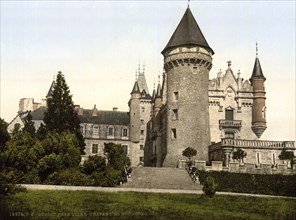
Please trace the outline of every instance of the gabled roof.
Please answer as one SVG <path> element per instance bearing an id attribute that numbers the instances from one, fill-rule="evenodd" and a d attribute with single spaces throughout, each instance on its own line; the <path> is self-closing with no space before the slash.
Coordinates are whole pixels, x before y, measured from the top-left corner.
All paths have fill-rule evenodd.
<path id="1" fill-rule="evenodd" d="M 214 54 L 214 52 L 210 47 L 207 42 L 192 13 L 189 7 L 188 7 L 175 31 L 171 37 L 168 43 L 162 52 L 163 55 L 164 53 L 167 49 L 182 46 L 188 46 L 190 45 L 195 46 L 199 46 L 209 50 Z"/>
<path id="2" fill-rule="evenodd" d="M 266 80 L 266 79 L 263 74 L 261 67 L 260 62 L 258 57 L 256 57 L 254 66 L 251 78 L 250 77 L 250 81 L 254 79 L 262 79 Z"/>
<path id="3" fill-rule="evenodd" d="M 92 110 L 83 110 L 83 115 L 79 115 L 78 117 L 79 117 L 81 123 L 103 124 L 112 125 L 123 125 L 128 126 L 129 124 L 129 114 L 128 112 L 112 111 L 104 111 L 98 110 L 97 112 L 97 116 L 92 116 Z"/>

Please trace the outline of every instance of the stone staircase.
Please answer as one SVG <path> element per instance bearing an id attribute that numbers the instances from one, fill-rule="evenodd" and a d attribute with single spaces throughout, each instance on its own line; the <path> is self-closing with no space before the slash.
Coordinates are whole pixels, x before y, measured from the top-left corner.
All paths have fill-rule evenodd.
<path id="1" fill-rule="evenodd" d="M 189 175 L 186 170 L 175 168 L 167 168 L 145 167 L 138 167 L 133 169 L 132 176 L 127 183 L 125 183 L 120 187 L 129 188 L 136 188 L 159 189 L 175 189 L 196 190 L 202 190 L 202 186 L 198 182 L 194 183 Z"/>

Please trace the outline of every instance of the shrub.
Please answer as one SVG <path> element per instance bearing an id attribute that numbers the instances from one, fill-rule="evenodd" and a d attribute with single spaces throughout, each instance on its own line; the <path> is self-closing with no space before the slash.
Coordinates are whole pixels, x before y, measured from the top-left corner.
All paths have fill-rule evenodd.
<path id="1" fill-rule="evenodd" d="M 210 176 L 207 176 L 204 183 L 203 190 L 206 195 L 211 198 L 212 197 L 214 196 L 217 190 L 218 185 L 217 184 L 214 178 Z"/>
<path id="2" fill-rule="evenodd" d="M 55 172 L 49 175 L 47 179 L 45 180 L 45 184 L 64 185 L 84 186 L 88 186 L 93 185 L 95 181 L 89 176 L 82 173 L 80 171 L 78 168 L 70 168 L 72 169 L 67 169 L 57 172 Z"/>
<path id="3" fill-rule="evenodd" d="M 211 175 L 216 181 L 218 185 L 217 191 L 234 192 L 245 193 L 264 194 L 286 196 L 291 196 L 296 197 L 296 189 L 295 185 L 296 179 L 296 175 L 288 175 L 274 174 L 270 175 L 264 174 L 258 174 L 238 173 L 220 172 L 214 171 L 208 172 L 198 170 L 200 171 L 196 171 L 196 174 L 199 178 L 200 184 L 205 184 L 206 178 Z"/>

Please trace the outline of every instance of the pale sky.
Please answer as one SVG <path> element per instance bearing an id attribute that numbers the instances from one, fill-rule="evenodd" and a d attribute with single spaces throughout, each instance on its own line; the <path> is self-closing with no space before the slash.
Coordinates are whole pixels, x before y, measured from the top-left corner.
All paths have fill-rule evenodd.
<path id="1" fill-rule="evenodd" d="M 128 102 L 135 78 L 135 73 L 140 59 L 141 65 L 145 63 L 146 75 L 149 91 L 153 91 L 153 82 L 157 82 L 157 75 L 162 72 L 163 60 L 161 53 L 179 22 L 187 7 L 187 1 L 1 1 L 1 76 L 0 117 L 9 122 L 17 115 L 19 99 L 24 98 L 34 98 L 36 102 L 40 102 L 46 95 L 54 76 L 61 70 L 64 74 L 75 103 L 86 109 L 92 109 L 95 103 L 99 110 L 110 110 L 114 107 L 118 107 L 120 111 L 128 111 Z M 240 70 L 243 79 L 250 79 L 255 59 L 255 43 L 259 44 L 259 57 L 266 80 L 267 129 L 262 136 L 261 140 L 295 140 L 295 5 L 295 1 L 190 1 L 190 8 L 206 39 L 215 53 L 213 57 L 213 67 L 210 73 L 210 78 L 214 78 L 219 70 L 226 70 L 228 60 L 232 60 L 232 70 L 236 73 Z"/>

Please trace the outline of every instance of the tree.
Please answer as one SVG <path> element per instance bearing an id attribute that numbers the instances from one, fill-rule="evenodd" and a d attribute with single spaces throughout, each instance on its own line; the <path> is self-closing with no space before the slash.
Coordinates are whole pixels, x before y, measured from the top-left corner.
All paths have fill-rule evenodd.
<path id="1" fill-rule="evenodd" d="M 30 111 L 29 111 L 27 116 L 25 117 L 24 122 L 24 128 L 21 130 L 26 131 L 33 136 L 35 136 L 36 128 L 35 130 L 34 122 L 32 120 L 32 116 Z"/>
<path id="2" fill-rule="evenodd" d="M 89 175 L 93 173 L 94 172 L 105 172 L 107 167 L 106 162 L 106 158 L 96 155 L 92 156 L 89 156 L 88 160 L 84 162 L 82 169 L 82 172 Z"/>
<path id="3" fill-rule="evenodd" d="M 233 152 L 233 157 L 231 157 L 235 160 L 239 160 L 240 164 L 243 159 L 244 158 L 247 156 L 247 153 L 241 149 L 239 147 L 237 150 Z"/>
<path id="4" fill-rule="evenodd" d="M 72 95 L 70 95 L 70 91 L 68 87 L 63 74 L 59 71 L 51 96 L 47 97 L 47 102 L 48 108 L 44 116 L 44 122 L 48 131 L 55 131 L 59 133 L 64 132 L 70 132 L 76 135 L 79 141 L 79 145 L 81 154 L 84 154 L 84 148 L 85 144 L 82 135 L 80 131 L 80 122 L 77 114 L 74 109 L 74 104 L 72 100 Z"/>
<path id="5" fill-rule="evenodd" d="M 182 155 L 188 158 L 190 164 L 191 163 L 192 165 L 191 157 L 196 156 L 197 152 L 194 148 L 188 147 L 182 152 Z"/>
<path id="6" fill-rule="evenodd" d="M 1 117 L 0 120 L 0 150 L 1 152 L 4 147 L 6 143 L 10 138 L 10 136 L 7 130 L 7 126 L 8 126 L 7 122 L 5 122 Z"/>
<path id="7" fill-rule="evenodd" d="M 295 156 L 293 151 L 288 151 L 285 149 L 283 149 L 280 154 L 279 157 L 280 160 L 285 160 L 290 161 L 291 165 L 291 168 L 293 168 L 293 167 Z"/>

